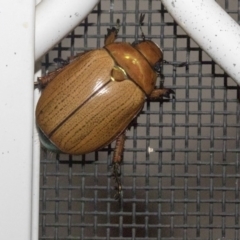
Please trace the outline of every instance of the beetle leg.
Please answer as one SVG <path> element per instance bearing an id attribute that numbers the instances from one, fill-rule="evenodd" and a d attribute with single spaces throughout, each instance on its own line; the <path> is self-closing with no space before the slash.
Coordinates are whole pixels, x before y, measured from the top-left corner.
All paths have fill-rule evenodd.
<path id="1" fill-rule="evenodd" d="M 65 67 L 61 67 L 54 71 L 49 73 L 45 76 L 41 77 L 38 78 L 37 82 L 34 82 L 34 87 L 42 88 L 46 87 L 48 83 L 56 77 L 64 68 Z"/>
<path id="2" fill-rule="evenodd" d="M 53 61 L 57 64 L 58 68 L 60 68 L 69 64 L 70 60 L 70 59 L 65 60 L 60 57 L 56 57 L 58 58 L 54 58 Z"/>
<path id="3" fill-rule="evenodd" d="M 164 88 L 156 88 L 158 89 L 154 89 L 150 95 L 149 97 L 148 95 L 148 99 L 153 100 L 158 100 L 164 98 L 162 97 L 170 98 L 172 97 L 170 96 L 175 94 L 175 93 L 172 89 Z"/>
<path id="4" fill-rule="evenodd" d="M 74 56 L 71 56 L 66 59 L 68 60 L 65 60 L 60 57 L 54 58 L 53 61 L 57 64 L 58 68 L 58 69 L 63 67 L 71 63 L 80 57 L 81 57 L 86 53 L 90 51 L 84 51 L 86 52 L 78 53 Z"/>
<path id="5" fill-rule="evenodd" d="M 110 30 L 108 27 L 107 31 L 107 35 L 105 35 L 105 39 L 104 44 L 105 46 L 112 43 L 116 40 L 118 32 L 120 28 L 120 21 L 118 18 L 117 21 L 116 27 L 112 27 Z"/>
<path id="6" fill-rule="evenodd" d="M 118 136 L 116 140 L 116 144 L 113 156 L 112 163 L 113 170 L 112 171 L 112 175 L 115 180 L 116 184 L 117 184 L 116 189 L 117 191 L 115 195 L 115 199 L 119 199 L 121 194 L 122 187 L 120 177 L 121 172 L 120 165 L 122 162 L 122 158 L 124 147 L 124 146 L 126 135 L 125 131 L 120 135 Z"/>
<path id="7" fill-rule="evenodd" d="M 34 82 L 34 88 L 41 88 L 39 89 L 46 87 L 48 83 L 56 77 L 66 66 L 70 64 L 74 61 L 83 56 L 88 51 L 82 53 L 78 53 L 76 56 L 72 56 L 67 59 L 68 60 L 64 60 L 61 58 L 54 58 L 53 61 L 60 67 L 56 69 L 56 70 L 49 73 L 45 76 L 41 77 L 38 78 L 37 82 Z"/>
<path id="8" fill-rule="evenodd" d="M 105 46 L 112 43 L 116 40 L 118 31 L 114 26 L 112 29 L 107 29 L 108 32 L 106 36 L 105 34 L 105 39 L 104 44 Z"/>

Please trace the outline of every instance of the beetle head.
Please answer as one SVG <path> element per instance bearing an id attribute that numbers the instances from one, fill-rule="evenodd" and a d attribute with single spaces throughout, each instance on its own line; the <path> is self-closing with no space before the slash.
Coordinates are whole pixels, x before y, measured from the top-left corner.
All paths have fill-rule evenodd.
<path id="1" fill-rule="evenodd" d="M 133 47 L 137 49 L 147 60 L 152 67 L 157 71 L 156 66 L 159 66 L 163 59 L 163 55 L 162 51 L 159 46 L 150 40 L 142 40 L 144 41 L 135 42 L 133 43 Z"/>

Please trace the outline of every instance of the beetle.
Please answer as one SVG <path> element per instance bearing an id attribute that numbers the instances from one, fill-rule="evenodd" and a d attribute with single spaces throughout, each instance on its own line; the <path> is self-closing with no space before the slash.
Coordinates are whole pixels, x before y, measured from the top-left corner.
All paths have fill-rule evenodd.
<path id="1" fill-rule="evenodd" d="M 116 140 L 116 146 L 114 152 L 112 161 L 113 169 L 113 176 L 117 184 L 117 193 L 116 198 L 119 198 L 122 189 L 120 179 L 120 166 L 122 159 L 126 130 L 142 109 L 146 99 L 153 100 L 161 100 L 163 96 L 169 98 L 174 92 L 170 89 L 155 87 L 157 77 L 160 73 L 163 57 L 163 53 L 159 46 L 150 40 L 146 40 L 142 31 L 142 40 L 132 44 L 124 42 L 115 42 L 119 28 L 120 27 L 108 29 L 108 33 L 105 37 L 104 48 L 88 51 L 76 57 L 68 63 L 45 76 L 38 79 L 38 84 L 44 87 L 36 108 L 36 123 L 39 133 L 41 144 L 46 148 L 52 151 L 65 153 L 75 155 L 85 154 L 102 148 Z M 143 23 L 144 15 L 140 15 L 140 27 Z"/>

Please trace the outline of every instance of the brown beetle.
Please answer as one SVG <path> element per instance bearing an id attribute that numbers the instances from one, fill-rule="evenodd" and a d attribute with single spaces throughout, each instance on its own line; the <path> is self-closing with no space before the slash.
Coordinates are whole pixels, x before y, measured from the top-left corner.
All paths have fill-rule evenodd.
<path id="1" fill-rule="evenodd" d="M 118 29 L 112 27 L 105 39 L 105 46 L 101 49 L 89 51 L 75 58 L 67 65 L 39 79 L 40 84 L 47 85 L 43 91 L 36 108 L 36 121 L 42 145 L 51 150 L 75 155 L 88 153 L 102 148 L 116 140 L 116 146 L 113 158 L 113 175 L 116 181 L 119 196 L 121 189 L 121 184 L 119 179 L 120 167 L 124 145 L 125 135 L 125 131 L 143 108 L 145 99 L 160 99 L 164 96 L 168 97 L 173 91 L 170 89 L 163 89 L 155 88 L 159 65 L 163 60 L 163 54 L 160 48 L 150 40 L 146 40 L 143 34 L 143 40 L 132 44 L 121 42 L 114 42 L 117 35 Z M 140 22 L 144 21 L 142 14 Z"/>

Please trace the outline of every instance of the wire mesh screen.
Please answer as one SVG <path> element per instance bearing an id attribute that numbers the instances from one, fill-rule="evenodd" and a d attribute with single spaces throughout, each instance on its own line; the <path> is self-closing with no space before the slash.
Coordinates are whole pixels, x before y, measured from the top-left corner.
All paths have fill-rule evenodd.
<path id="1" fill-rule="evenodd" d="M 147 101 L 137 120 L 127 133 L 121 176 L 123 194 L 120 202 L 114 199 L 114 181 L 111 176 L 111 160 L 114 148 L 114 143 L 98 151 L 80 156 L 57 154 L 42 150 L 41 163 L 40 208 L 40 239 L 173 239 L 236 239 L 240 240 L 240 169 L 239 88 L 190 37 L 176 24 L 159 0 L 102 0 L 85 20 L 44 58 L 43 71 L 56 69 L 52 61 L 56 57 L 66 58 L 81 52 L 103 47 L 107 27 L 115 25 L 116 20 L 120 19 L 121 28 L 118 35 L 118 41 L 132 42 L 142 37 L 139 27 L 139 14 L 145 13 L 143 30 L 146 37 L 158 44 L 163 50 L 165 60 L 172 62 L 189 62 L 187 66 L 179 68 L 169 65 L 163 66 L 164 86 L 175 90 L 175 98 L 158 102 Z M 239 23 L 239 0 L 218 0 L 217 2 Z M 162 80 L 158 79 L 157 86 L 161 85 Z"/>

